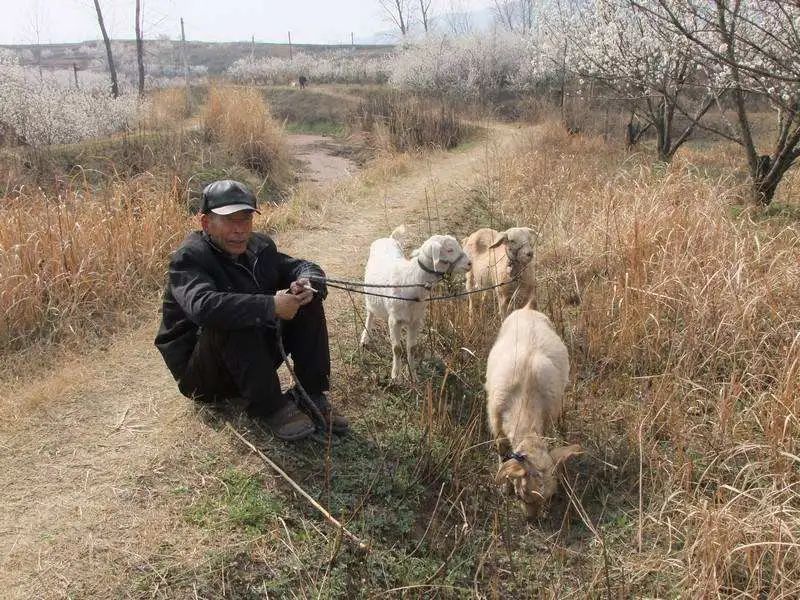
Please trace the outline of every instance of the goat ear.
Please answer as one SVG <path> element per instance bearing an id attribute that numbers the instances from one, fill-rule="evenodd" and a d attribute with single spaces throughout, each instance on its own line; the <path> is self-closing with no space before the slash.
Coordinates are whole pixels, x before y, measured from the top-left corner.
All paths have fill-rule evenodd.
<path id="1" fill-rule="evenodd" d="M 437 241 L 431 244 L 430 243 L 431 250 L 432 266 L 436 271 L 436 266 L 440 260 L 442 248 L 442 243 Z"/>
<path id="2" fill-rule="evenodd" d="M 495 479 L 496 483 L 499 484 L 503 483 L 508 478 L 521 478 L 526 474 L 525 467 L 516 460 L 510 460 L 503 463 L 499 469 Z"/>
<path id="3" fill-rule="evenodd" d="M 525 230 L 530 234 L 531 238 L 531 239 L 535 239 L 538 235 L 538 232 L 534 229 L 526 226 Z"/>
<path id="4" fill-rule="evenodd" d="M 550 451 L 550 455 L 556 467 L 557 467 L 573 456 L 583 452 L 581 446 L 577 444 L 556 448 Z"/>
<path id="5" fill-rule="evenodd" d="M 495 248 L 506 242 L 508 239 L 507 232 L 503 231 L 500 235 L 497 240 L 496 240 L 488 247 L 491 248 Z"/>

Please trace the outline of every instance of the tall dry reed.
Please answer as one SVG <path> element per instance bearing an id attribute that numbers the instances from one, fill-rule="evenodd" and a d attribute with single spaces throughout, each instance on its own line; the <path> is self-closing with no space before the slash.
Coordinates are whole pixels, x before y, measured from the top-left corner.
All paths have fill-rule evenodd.
<path id="1" fill-rule="evenodd" d="M 483 193 L 484 223 L 534 225 L 541 232 L 536 271 L 538 307 L 553 318 L 570 348 L 575 380 L 572 403 L 562 426 L 597 456 L 618 467 L 611 474 L 597 461 L 582 500 L 606 507 L 593 515 L 599 525 L 618 536 L 610 556 L 597 554 L 606 543 L 588 550 L 581 562 L 589 567 L 588 580 L 611 579 L 622 593 L 637 595 L 796 597 L 800 592 L 800 338 L 800 225 L 797 221 L 764 219 L 755 213 L 734 217 L 738 191 L 728 178 L 704 179 L 683 160 L 664 170 L 639 163 L 595 137 L 568 136 L 558 124 L 543 125 L 522 152 L 497 157 Z M 611 516 L 631 522 L 629 528 L 614 529 Z"/>
<path id="2" fill-rule="evenodd" d="M 167 129 L 179 124 L 190 116 L 190 105 L 187 96 L 187 91 L 185 87 L 171 87 L 157 90 L 151 93 L 148 98 L 149 102 L 149 110 L 144 120 L 147 126 L 156 129 L 160 128 Z"/>
<path id="3" fill-rule="evenodd" d="M 210 142 L 218 144 L 237 157 L 238 162 L 266 179 L 278 190 L 286 188 L 291 182 L 293 176 L 287 147 L 279 124 L 273 119 L 261 93 L 254 88 L 245 88 L 212 86 L 209 90 L 206 103 L 201 112 L 202 127 L 206 137 Z"/>
<path id="4" fill-rule="evenodd" d="M 362 129 L 372 134 L 376 146 L 383 149 L 401 152 L 429 148 L 440 149 L 451 149 L 467 139 L 471 129 L 459 117 L 453 107 L 449 106 L 442 100 L 437 108 L 430 108 L 431 100 L 410 95 L 392 92 L 370 94 L 355 112 L 355 117 Z"/>
<path id="5" fill-rule="evenodd" d="M 0 352 L 6 353 L 22 349 L 37 341 L 57 341 L 66 336 L 83 339 L 108 330 L 120 311 L 134 311 L 146 295 L 159 289 L 163 283 L 167 256 L 189 229 L 189 217 L 177 180 L 171 189 L 161 187 L 160 181 L 140 178 L 131 182 L 120 183 L 95 194 L 69 192 L 62 196 L 26 195 L 4 199 L 0 208 L 0 298 Z"/>

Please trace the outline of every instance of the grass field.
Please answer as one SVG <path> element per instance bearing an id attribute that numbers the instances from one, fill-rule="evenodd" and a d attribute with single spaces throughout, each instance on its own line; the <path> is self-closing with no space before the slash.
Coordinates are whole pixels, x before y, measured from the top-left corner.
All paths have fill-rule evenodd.
<path id="1" fill-rule="evenodd" d="M 186 207 L 187 178 L 140 173 L 96 178 L 91 196 L 20 195 L 3 203 L 0 236 L 0 297 L 5 307 L 0 347 L 9 361 L 4 377 L 22 391 L 1 396 L 0 430 L 9 435 L 10 456 L 35 454 L 33 446 L 57 449 L 31 466 L 15 463 L 25 495 L 53 512 L 60 502 L 98 517 L 92 528 L 79 518 L 29 520 L 17 495 L 10 493 L 8 535 L 1 538 L 7 567 L 33 580 L 4 576 L 16 596 L 176 598 L 629 598 L 790 598 L 800 596 L 800 457 L 800 224 L 796 174 L 790 173 L 770 211 L 747 206 L 734 151 L 723 143 L 689 144 L 670 165 L 654 165 L 647 148 L 627 154 L 619 141 L 588 132 L 572 136 L 547 115 L 534 124 L 480 121 L 483 133 L 450 151 L 421 149 L 390 153 L 382 146 L 353 179 L 330 186 L 290 185 L 287 201 L 267 212 L 258 227 L 279 230 L 278 244 L 307 252 L 331 273 L 358 278 L 370 241 L 405 220 L 416 243 L 438 231 L 462 238 L 478 227 L 533 226 L 539 234 L 535 267 L 537 307 L 549 315 L 570 351 L 571 375 L 564 414 L 553 434 L 554 442 L 580 443 L 586 452 L 566 464 L 559 493 L 541 519 L 527 523 L 519 504 L 500 495 L 493 482 L 496 465 L 487 430 L 482 385 L 486 356 L 501 322 L 489 301 L 472 327 L 465 302 L 432 303 L 421 351 L 423 376 L 417 384 L 391 385 L 389 342 L 358 349 L 363 300 L 333 293 L 327 302 L 334 361 L 334 395 L 353 422 L 353 433 L 334 446 L 280 443 L 247 419 L 230 412 L 198 411 L 179 395 L 149 343 L 167 254 L 191 224 Z M 347 116 L 373 91 L 335 86 L 303 96 L 291 88 L 262 89 L 271 116 L 260 139 L 273 139 L 272 120 L 293 131 L 343 135 L 353 127 Z M 90 448 L 94 472 L 104 472 L 103 455 L 115 460 L 113 486 L 91 487 L 66 498 L 37 480 L 55 464 L 68 475 L 72 448 Z M 86 339 L 110 344 L 107 354 L 86 361 L 86 382 L 69 382 L 55 366 L 26 378 L 23 354 L 34 337 L 40 354 L 71 338 L 68 352 L 79 365 Z M 207 98 L 200 122 L 228 145 L 241 140 L 260 101 L 249 91 L 215 103 Z M 231 436 L 225 422 L 232 423 L 370 547 L 364 555 Z M 29 440 L 21 431 L 42 431 L 61 410 L 76 427 L 67 441 Z M 225 168 L 260 174 L 251 150 Z M 101 434 L 80 425 L 96 414 L 109 418 Z M 126 442 L 104 451 L 108 429 L 125 432 Z M 65 390 L 63 402 L 42 400 L 43 390 Z M 130 313 L 146 323 L 144 330 L 131 323 Z M 153 152 L 149 159 L 164 166 L 164 155 Z"/>

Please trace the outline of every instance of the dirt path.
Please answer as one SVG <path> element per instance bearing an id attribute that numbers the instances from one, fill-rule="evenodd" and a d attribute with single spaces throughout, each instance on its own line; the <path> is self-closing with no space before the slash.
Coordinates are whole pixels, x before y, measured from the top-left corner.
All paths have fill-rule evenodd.
<path id="1" fill-rule="evenodd" d="M 151 342 L 158 323 L 155 317 L 138 329 L 117 337 L 106 350 L 98 349 L 51 374 L 48 378 L 2 394 L 0 402 L 36 407 L 0 428 L 0 595 L 13 598 L 116 597 L 132 596 L 143 578 L 156 588 L 177 555 L 182 567 L 206 560 L 208 549 L 229 543 L 223 534 L 186 524 L 185 514 L 195 492 L 206 487 L 225 464 L 257 468 L 257 462 L 224 431 L 208 426 L 195 416 L 191 403 L 181 397 Z M 517 129 L 493 124 L 489 140 L 452 153 L 439 153 L 414 164 L 408 173 L 375 187 L 355 186 L 343 204 L 330 207 L 324 228 L 280 234 L 278 244 L 282 249 L 320 262 L 330 274 L 358 277 L 370 242 L 403 221 L 419 239 L 427 233 L 426 196 L 442 209 L 464 202 L 463 190 L 480 174 L 487 151 L 513 143 Z M 333 293 L 326 304 L 334 340 L 342 317 L 352 309 L 346 297 Z M 342 394 L 334 382 L 334 394 Z"/>
<path id="2" fill-rule="evenodd" d="M 300 175 L 301 180 L 321 183 L 336 182 L 353 176 L 359 170 L 357 164 L 340 154 L 345 147 L 332 138 L 311 134 L 288 134 L 287 138 L 292 154 L 304 165 Z"/>

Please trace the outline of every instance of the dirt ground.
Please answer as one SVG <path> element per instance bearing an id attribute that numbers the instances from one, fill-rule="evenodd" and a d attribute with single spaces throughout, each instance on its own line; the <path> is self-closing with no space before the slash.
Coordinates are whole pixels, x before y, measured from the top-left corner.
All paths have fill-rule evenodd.
<path id="1" fill-rule="evenodd" d="M 206 549 L 231 543 L 222 534 L 187 525 L 182 516 L 187 484 L 202 489 L 214 474 L 209 464 L 229 463 L 259 469 L 261 464 L 224 429 L 209 427 L 179 393 L 152 342 L 158 323 L 158 306 L 154 302 L 152 317 L 135 329 L 117 336 L 106 348 L 97 348 L 62 365 L 48 376 L 2 393 L 0 403 L 35 408 L 19 410 L 0 432 L 0 589 L 6 598 L 119 597 L 136 596 L 130 586 L 145 573 L 157 578 L 163 572 L 152 565 L 157 559 L 180 554 L 184 563 L 204 560 Z M 491 125 L 487 140 L 450 153 L 435 153 L 417 161 L 409 171 L 379 186 L 356 186 L 346 202 L 329 208 L 329 217 L 323 228 L 285 232 L 276 239 L 281 250 L 319 262 L 331 276 L 359 277 L 370 242 L 404 221 L 416 242 L 427 235 L 432 200 L 436 211 L 455 211 L 465 202 L 464 190 L 484 173 L 486 156 L 514 142 L 522 130 L 500 125 Z M 321 141 L 314 136 L 294 136 L 295 149 L 309 162 L 310 180 L 322 195 L 338 177 L 348 177 L 351 172 L 344 160 L 316 150 Z M 334 344 L 350 344 L 352 332 L 340 329 L 354 309 L 348 297 L 333 292 L 326 303 Z M 341 398 L 342 411 L 351 415 L 355 432 L 362 426 L 356 414 L 349 413 L 345 382 L 338 381 L 334 364 L 333 398 Z M 283 482 L 267 474 L 268 486 L 285 486 Z"/>
<path id="2" fill-rule="evenodd" d="M 340 154 L 345 149 L 344 145 L 332 138 L 313 134 L 289 134 L 287 137 L 289 146 L 292 153 L 302 164 L 301 180 L 319 183 L 336 182 L 352 177 L 358 170 L 358 166 L 351 160 Z"/>

